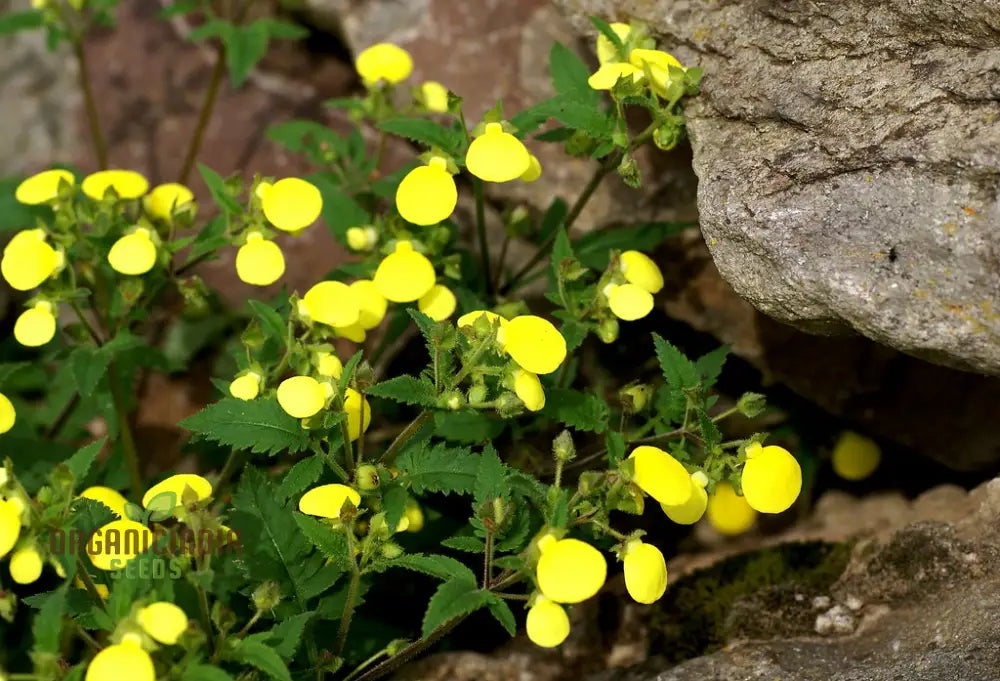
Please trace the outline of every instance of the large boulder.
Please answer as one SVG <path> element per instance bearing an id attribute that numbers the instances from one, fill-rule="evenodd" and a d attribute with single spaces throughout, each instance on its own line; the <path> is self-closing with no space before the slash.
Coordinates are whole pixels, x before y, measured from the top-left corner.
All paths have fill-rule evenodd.
<path id="1" fill-rule="evenodd" d="M 851 329 L 886 345 L 936 362 L 996 375 L 1000 373 L 1000 94 L 996 75 L 1000 67 L 1000 5 L 994 0 L 898 0 L 876 4 L 861 1 L 823 2 L 737 0 L 722 3 L 685 0 L 556 0 L 581 30 L 591 30 L 586 16 L 645 21 L 664 44 L 686 62 L 705 67 L 704 92 L 688 109 L 702 229 L 720 272 L 742 296 L 768 315 L 808 330 L 826 333 Z"/>

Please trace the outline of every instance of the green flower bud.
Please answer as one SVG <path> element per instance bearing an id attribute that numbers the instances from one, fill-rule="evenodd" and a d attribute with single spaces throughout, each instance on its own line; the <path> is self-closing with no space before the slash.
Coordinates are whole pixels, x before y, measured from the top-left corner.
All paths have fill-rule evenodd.
<path id="1" fill-rule="evenodd" d="M 276 607 L 281 598 L 281 588 L 279 583 L 274 581 L 267 581 L 258 586 L 253 592 L 252 598 L 255 608 L 260 611 L 269 611 Z"/>
<path id="2" fill-rule="evenodd" d="M 629 155 L 623 158 L 618 167 L 618 172 L 624 183 L 631 188 L 639 188 L 641 185 L 641 174 L 634 158 Z"/>
<path id="3" fill-rule="evenodd" d="M 572 460 L 576 455 L 575 446 L 571 435 L 568 430 L 564 430 L 553 440 L 553 453 L 556 459 L 564 462 Z"/>
<path id="4" fill-rule="evenodd" d="M 402 555 L 403 551 L 402 547 L 394 543 L 387 543 L 382 545 L 381 549 L 381 553 L 384 558 L 388 560 L 392 560 Z"/>
<path id="5" fill-rule="evenodd" d="M 478 384 L 471 387 L 468 392 L 468 401 L 470 405 L 475 406 L 475 405 L 486 401 L 488 394 L 487 387 L 483 384 Z"/>
<path id="6" fill-rule="evenodd" d="M 742 415 L 748 418 L 754 418 L 760 415 L 766 407 L 766 400 L 765 396 L 757 393 L 747 392 L 741 396 L 737 403 L 737 408 Z"/>
<path id="7" fill-rule="evenodd" d="M 378 471 L 375 466 L 369 464 L 365 464 L 358 467 L 356 471 L 357 488 L 363 491 L 369 491 L 377 489 L 380 485 L 380 481 Z"/>
<path id="8" fill-rule="evenodd" d="M 619 325 L 617 319 L 613 317 L 608 317 L 600 322 L 598 327 L 597 334 L 601 341 L 607 344 L 613 343 L 618 338 L 619 332 Z"/>
<path id="9" fill-rule="evenodd" d="M 623 406 L 627 411 L 635 413 L 640 411 L 648 404 L 653 392 L 651 386 L 644 384 L 640 384 L 627 387 L 621 391 L 619 396 Z"/>

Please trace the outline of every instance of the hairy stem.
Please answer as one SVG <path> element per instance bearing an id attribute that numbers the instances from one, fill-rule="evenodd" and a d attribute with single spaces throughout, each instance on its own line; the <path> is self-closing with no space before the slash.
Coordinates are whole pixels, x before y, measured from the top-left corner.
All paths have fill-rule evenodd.
<path id="1" fill-rule="evenodd" d="M 92 597 L 97 605 L 104 611 L 107 612 L 106 606 L 98 591 L 96 586 L 86 567 L 79 555 L 76 557 L 77 569 L 77 574 L 84 584 L 85 588 Z"/>
<path id="2" fill-rule="evenodd" d="M 334 653 L 338 655 L 342 652 L 346 643 L 356 604 L 360 583 L 361 574 L 355 563 L 352 567 L 352 572 L 349 584 L 343 612 L 338 630 L 336 645 Z"/>
<path id="3" fill-rule="evenodd" d="M 424 410 L 399 433 L 386 450 L 382 457 L 382 463 L 387 466 L 391 465 L 402 448 L 420 429 L 428 419 L 432 417 L 432 411 Z"/>

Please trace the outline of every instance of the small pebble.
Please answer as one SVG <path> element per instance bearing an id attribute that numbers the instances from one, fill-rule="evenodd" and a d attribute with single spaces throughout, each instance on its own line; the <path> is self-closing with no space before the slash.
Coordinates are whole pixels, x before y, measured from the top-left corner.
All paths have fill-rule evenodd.
<path id="1" fill-rule="evenodd" d="M 826 596 L 818 596 L 813 599 L 812 604 L 813 608 L 819 610 L 825 610 L 829 608 L 831 604 L 831 599 Z"/>
<path id="2" fill-rule="evenodd" d="M 856 612 L 862 608 L 864 604 L 860 599 L 854 596 L 849 596 L 846 600 L 845 605 L 846 603 L 847 608 L 854 612 Z"/>
<path id="3" fill-rule="evenodd" d="M 821 635 L 829 635 L 833 634 L 842 635 L 853 633 L 856 625 L 855 617 L 843 605 L 837 605 L 826 612 L 817 616 L 815 623 L 815 631 Z"/>

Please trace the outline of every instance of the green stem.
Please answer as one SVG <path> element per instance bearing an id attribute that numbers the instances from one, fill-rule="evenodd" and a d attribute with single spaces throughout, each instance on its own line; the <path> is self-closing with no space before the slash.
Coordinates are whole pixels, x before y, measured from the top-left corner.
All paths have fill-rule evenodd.
<path id="1" fill-rule="evenodd" d="M 86 115 L 91 139 L 99 168 L 104 171 L 108 166 L 108 156 L 107 145 L 100 126 L 96 102 L 91 85 L 87 59 L 81 36 L 73 40 L 73 47 L 78 66 L 78 75 L 80 86 L 84 99 Z"/>
<path id="2" fill-rule="evenodd" d="M 262 611 L 258 610 L 245 625 L 240 631 L 235 634 L 235 638 L 241 639 L 245 636 L 262 615 Z"/>
<path id="3" fill-rule="evenodd" d="M 347 527 L 348 551 L 351 563 L 351 576 L 345 601 L 344 608 L 340 621 L 334 654 L 339 656 L 345 646 L 355 608 L 360 584 L 361 574 L 354 551 L 353 527 Z"/>
<path id="4" fill-rule="evenodd" d="M 209 85 L 205 95 L 193 135 L 186 154 L 179 177 L 179 181 L 182 185 L 187 183 L 195 164 L 197 155 L 200 149 L 205 131 L 210 120 L 226 68 L 226 54 L 224 45 L 220 45 L 217 52 L 216 62 L 211 75 Z"/>
<path id="5" fill-rule="evenodd" d="M 482 588 L 487 591 L 490 587 L 492 579 L 492 569 L 493 537 L 492 531 L 487 530 L 484 552 L 484 562 L 482 582 Z"/>
<path id="6" fill-rule="evenodd" d="M 425 637 L 413 642 L 391 658 L 381 663 L 358 678 L 357 681 L 373 681 L 392 672 L 433 645 L 463 621 L 469 615 L 461 615 L 450 620 L 441 625 Z"/>
<path id="7" fill-rule="evenodd" d="M 432 417 L 432 411 L 424 410 L 413 419 L 396 437 L 382 456 L 381 460 L 384 465 L 389 466 L 391 465 L 402 448 L 420 429 L 428 419 Z"/>
<path id="8" fill-rule="evenodd" d="M 242 450 L 233 449 L 230 453 L 225 462 L 213 489 L 213 494 L 216 499 L 221 499 L 230 482 L 231 478 L 241 465 L 242 455 Z"/>
<path id="9" fill-rule="evenodd" d="M 216 646 L 214 633 L 212 628 L 209 604 L 206 591 L 200 586 L 197 588 L 200 613 L 208 644 L 210 650 L 214 652 Z"/>
<path id="10" fill-rule="evenodd" d="M 98 591 L 94 582 L 80 556 L 76 556 L 77 570 L 77 574 L 84 584 L 85 588 L 92 597 L 97 605 L 105 612 L 107 612 L 106 606 Z"/>
<path id="11" fill-rule="evenodd" d="M 615 530 L 609 526 L 595 520 L 590 523 L 610 536 L 620 541 L 623 541 L 627 539 L 627 535 L 624 534 Z"/>
<path id="12" fill-rule="evenodd" d="M 473 181 L 476 207 L 476 225 L 483 271 L 482 273 L 484 289 L 488 295 L 492 295 L 493 290 L 491 269 L 485 219 L 485 205 L 483 181 L 475 177 Z"/>
<path id="13" fill-rule="evenodd" d="M 346 416 L 341 421 L 341 428 L 345 458 L 346 471 L 349 476 L 354 472 L 354 460 L 353 449 L 350 437 L 350 431 L 346 415 L 345 400 L 338 389 L 335 393 L 335 403 L 338 410 Z"/>
<path id="14" fill-rule="evenodd" d="M 724 411 L 717 415 L 711 418 L 714 424 L 736 414 L 739 413 L 739 407 L 734 406 L 734 407 Z"/>
<path id="15" fill-rule="evenodd" d="M 76 632 L 78 636 L 96 651 L 100 651 L 102 647 L 83 627 L 76 623 Z"/>
<path id="16" fill-rule="evenodd" d="M 130 478 L 134 498 L 141 499 L 144 492 L 144 487 L 137 450 L 127 411 L 123 399 L 119 385 L 119 378 L 116 365 L 113 361 L 108 367 L 108 379 L 114 408 L 119 429 L 119 436 L 122 444 L 123 452 Z"/>

